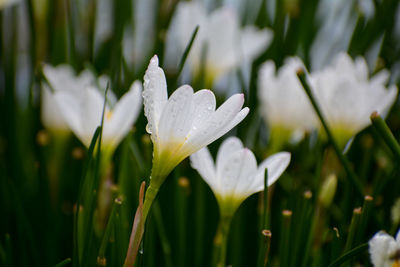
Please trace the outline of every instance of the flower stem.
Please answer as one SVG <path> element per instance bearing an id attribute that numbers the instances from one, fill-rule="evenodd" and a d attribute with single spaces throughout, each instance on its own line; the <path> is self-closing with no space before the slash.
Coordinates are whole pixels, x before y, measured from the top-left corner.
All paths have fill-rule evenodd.
<path id="1" fill-rule="evenodd" d="M 362 197 L 364 196 L 362 186 L 357 176 L 351 166 L 349 162 L 342 153 L 329 127 L 328 126 L 319 106 L 312 93 L 309 85 L 306 79 L 305 71 L 301 69 L 297 71 L 297 75 L 315 111 L 316 112 L 335 151 L 345 170 L 350 181 L 354 186 L 359 196 Z"/>
<path id="2" fill-rule="evenodd" d="M 231 222 L 232 216 L 223 216 L 220 220 L 214 240 L 213 262 L 213 266 L 221 267 L 225 267 L 226 265 L 227 244 L 230 224 Z"/>
<path id="3" fill-rule="evenodd" d="M 142 184 L 139 200 L 139 205 L 135 217 L 132 231 L 126 258 L 125 260 L 124 267 L 129 267 L 134 266 L 136 259 L 137 254 L 143 237 L 145 224 L 148 214 L 153 202 L 157 195 L 159 188 L 157 187 L 153 187 L 151 183 L 150 184 L 146 191 L 145 198 L 143 204 L 141 204 L 143 197 L 144 186 Z"/>

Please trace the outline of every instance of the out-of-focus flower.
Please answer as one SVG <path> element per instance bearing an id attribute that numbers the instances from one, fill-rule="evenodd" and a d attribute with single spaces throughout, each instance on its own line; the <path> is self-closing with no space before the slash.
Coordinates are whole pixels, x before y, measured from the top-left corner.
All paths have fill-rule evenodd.
<path id="1" fill-rule="evenodd" d="M 264 190 L 264 177 L 265 169 L 268 169 L 268 185 L 273 184 L 280 176 L 287 167 L 290 161 L 290 153 L 286 152 L 277 153 L 269 157 L 265 160 L 257 167 L 257 162 L 253 153 L 248 149 L 243 147 L 242 141 L 235 137 L 230 137 L 223 142 L 218 152 L 215 166 L 212 157 L 208 149 L 204 148 L 195 153 L 190 157 L 192 167 L 196 169 L 212 190 L 218 202 L 221 213 L 221 217 L 227 216 L 228 217 L 232 216 L 236 210 L 246 198 L 254 193 Z"/>
<path id="2" fill-rule="evenodd" d="M 330 174 L 326 179 L 322 185 L 320 190 L 319 199 L 322 205 L 326 208 L 328 208 L 331 204 L 334 198 L 336 192 L 337 184 L 337 176 L 334 174 Z"/>
<path id="3" fill-rule="evenodd" d="M 287 58 L 283 66 L 276 72 L 274 61 L 267 61 L 261 66 L 258 77 L 258 93 L 260 104 L 261 113 L 266 120 L 271 130 L 271 140 L 279 151 L 279 144 L 285 143 L 289 140 L 295 140 L 301 138 L 306 131 L 310 131 L 315 128 L 318 122 L 314 111 L 309 100 L 302 87 L 296 75 L 296 71 L 300 68 L 305 68 L 302 62 L 298 57 Z"/>
<path id="4" fill-rule="evenodd" d="M 103 113 L 104 99 L 104 95 L 95 85 L 96 81 L 93 76 L 86 72 L 81 73 L 78 77 L 74 76 L 72 70 L 66 67 L 56 69 L 50 68 L 44 71 L 47 79 L 54 92 L 48 92 L 48 96 L 52 97 L 51 101 L 54 108 L 54 114 L 58 113 L 58 118 L 62 118 L 68 126 L 87 148 L 90 144 L 91 140 L 96 129 L 100 125 Z M 132 124 L 137 117 L 141 109 L 141 86 L 140 82 L 136 81 L 132 85 L 129 91 L 113 106 L 111 101 L 106 101 L 102 140 L 102 145 L 109 151 L 113 151 L 122 139 L 128 132 Z M 51 114 L 51 109 L 44 113 Z"/>
<path id="5" fill-rule="evenodd" d="M 204 89 L 194 93 L 192 88 L 188 85 L 184 85 L 180 87 L 168 98 L 166 80 L 163 70 L 158 65 L 158 59 L 155 55 L 151 60 L 144 78 L 144 89 L 143 94 L 145 110 L 145 114 L 148 120 L 147 130 L 150 134 L 154 145 L 152 177 L 150 186 L 158 188 L 173 168 L 185 158 L 219 138 L 230 130 L 245 118 L 249 111 L 247 107 L 242 109 L 244 98 L 242 94 L 233 95 L 222 105 L 216 110 L 216 102 L 214 94 L 210 90 Z"/>
<path id="6" fill-rule="evenodd" d="M 312 73 L 310 79 L 313 89 L 321 110 L 339 143 L 344 144 L 354 135 L 370 124 L 370 115 L 374 110 L 385 116 L 390 108 L 396 100 L 397 92 L 397 88 L 394 84 L 387 89 L 385 85 L 389 77 L 389 72 L 384 69 L 370 78 L 368 76 L 368 68 L 364 59 L 360 57 L 354 61 L 345 53 L 341 53 L 336 56 L 334 63 L 321 70 Z"/>
<path id="7" fill-rule="evenodd" d="M 395 240 L 393 237 L 382 231 L 376 233 L 369 242 L 369 250 L 371 261 L 375 267 L 391 267 L 400 266 L 400 256 L 399 258 L 400 250 L 400 230 L 397 234 Z"/>
<path id="8" fill-rule="evenodd" d="M 177 7 L 176 12 L 170 26 L 168 33 L 166 57 L 166 62 L 173 67 L 177 67 L 177 61 L 182 55 L 184 50 L 189 42 L 196 25 L 200 26 L 198 34 L 189 54 L 188 61 L 191 71 L 195 77 L 199 75 L 203 66 L 206 84 L 212 85 L 214 81 L 231 70 L 240 66 L 245 62 L 250 62 L 266 48 L 272 39 L 272 34 L 270 30 L 265 29 L 259 30 L 253 26 L 247 26 L 241 29 L 237 13 L 233 8 L 226 7 L 222 7 L 208 14 L 203 5 L 198 2 L 181 2 Z"/>
<path id="9" fill-rule="evenodd" d="M 61 65 L 54 67 L 47 65 L 43 65 L 43 71 L 48 83 L 43 83 L 41 93 L 41 117 L 43 125 L 48 129 L 58 131 L 69 131 L 70 129 L 62 114 L 58 105 L 55 100 L 54 95 L 56 92 L 63 91 L 70 91 L 77 95 L 87 86 L 93 84 L 95 80 L 92 74 L 88 71 L 84 71 L 78 76 L 76 76 L 72 68 L 67 65 Z"/>
<path id="10" fill-rule="evenodd" d="M 7 7 L 7 6 L 21 2 L 21 0 L 0 0 L 0 9 Z"/>

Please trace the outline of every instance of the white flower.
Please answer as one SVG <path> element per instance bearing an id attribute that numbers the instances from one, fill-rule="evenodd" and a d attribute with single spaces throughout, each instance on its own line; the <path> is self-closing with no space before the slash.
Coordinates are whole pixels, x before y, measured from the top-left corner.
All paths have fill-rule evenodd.
<path id="1" fill-rule="evenodd" d="M 87 148 L 90 144 L 91 140 L 96 129 L 101 124 L 104 102 L 104 94 L 96 88 L 91 76 L 84 72 L 78 77 L 73 76 L 72 72 L 59 69 L 56 73 L 48 72 L 44 72 L 51 86 L 56 90 L 52 94 L 53 100 L 55 105 L 70 128 L 74 133 Z M 107 149 L 111 151 L 119 144 L 122 139 L 128 132 L 133 123 L 136 119 L 141 109 L 141 86 L 140 82 L 136 81 L 132 85 L 129 91 L 112 107 L 112 98 L 107 98 L 105 110 L 102 140 L 102 144 Z"/>
<path id="2" fill-rule="evenodd" d="M 241 203 L 249 196 L 257 192 L 264 190 L 264 179 L 265 169 L 268 168 L 268 185 L 273 184 L 280 176 L 287 167 L 290 161 L 290 153 L 286 152 L 280 152 L 269 157 L 258 166 L 254 154 L 248 149 L 243 147 L 242 141 L 235 137 L 230 137 L 223 142 L 220 147 L 217 156 L 215 166 L 212 157 L 208 149 L 204 148 L 191 156 L 191 166 L 198 171 L 201 176 L 210 187 L 214 193 L 219 204 L 222 215 L 232 216 Z"/>
<path id="3" fill-rule="evenodd" d="M 198 34 L 189 54 L 188 61 L 193 74 L 198 75 L 204 60 L 205 78 L 209 85 L 216 79 L 233 69 L 239 67 L 242 63 L 251 61 L 263 51 L 266 49 L 272 38 L 272 32 L 266 29 L 259 30 L 253 26 L 247 26 L 241 29 L 238 15 L 234 9 L 224 6 L 208 14 L 203 5 L 198 2 L 181 2 L 178 5 L 170 27 L 168 32 L 167 41 L 166 62 L 173 61 L 172 65 L 177 65 L 176 59 L 180 59 L 184 50 L 189 42 L 196 25 L 200 26 Z M 204 59 L 203 52 L 207 53 Z"/>
<path id="4" fill-rule="evenodd" d="M 258 76 L 258 93 L 261 112 L 270 127 L 272 131 L 279 131 L 278 135 L 286 135 L 282 132 L 287 132 L 287 138 L 291 138 L 302 137 L 306 131 L 310 131 L 315 128 L 318 122 L 317 118 L 309 100 L 296 74 L 297 70 L 301 68 L 304 69 L 304 65 L 300 59 L 296 57 L 291 57 L 286 60 L 284 65 L 276 72 L 274 61 L 267 61 L 260 68 Z"/>
<path id="5" fill-rule="evenodd" d="M 393 237 L 382 231 L 376 233 L 369 242 L 369 250 L 371 261 L 375 267 L 391 267 L 400 266 L 400 230 L 397 234 L 395 240 Z"/>
<path id="6" fill-rule="evenodd" d="M 214 94 L 210 90 L 204 89 L 193 93 L 193 89 L 188 85 L 184 85 L 180 87 L 168 98 L 166 80 L 163 70 L 158 65 L 158 59 L 155 55 L 151 60 L 144 78 L 144 89 L 143 94 L 145 110 L 145 115 L 148 120 L 147 130 L 150 134 L 154 145 L 152 177 L 151 183 L 154 187 L 158 188 L 169 173 L 176 165 L 191 154 L 214 141 L 226 133 L 245 118 L 249 111 L 248 107 L 241 109 L 245 99 L 242 94 L 233 95 L 222 105 L 216 110 L 216 102 Z"/>
<path id="7" fill-rule="evenodd" d="M 22 1 L 20 0 L 0 0 L 0 9 L 4 8 L 10 5 L 16 4 Z"/>
<path id="8" fill-rule="evenodd" d="M 319 71 L 312 73 L 310 79 L 316 97 L 323 114 L 332 130 L 340 142 L 344 142 L 370 124 L 370 116 L 373 110 L 385 116 L 390 108 L 396 100 L 397 92 L 397 87 L 393 85 L 386 89 L 385 85 L 389 77 L 389 71 L 383 70 L 368 79 L 368 68 L 364 59 L 360 57 L 354 61 L 345 53 L 341 53 L 336 56 L 334 63 Z"/>
<path id="9" fill-rule="evenodd" d="M 70 131 L 69 127 L 62 114 L 59 107 L 54 98 L 54 93 L 65 90 L 78 94 L 87 86 L 95 84 L 95 79 L 89 71 L 84 71 L 78 76 L 76 76 L 72 68 L 68 65 L 61 65 L 54 67 L 47 65 L 43 65 L 43 72 L 49 84 L 45 83 L 42 84 L 41 97 L 41 116 L 42 122 L 47 129 L 59 131 Z"/>

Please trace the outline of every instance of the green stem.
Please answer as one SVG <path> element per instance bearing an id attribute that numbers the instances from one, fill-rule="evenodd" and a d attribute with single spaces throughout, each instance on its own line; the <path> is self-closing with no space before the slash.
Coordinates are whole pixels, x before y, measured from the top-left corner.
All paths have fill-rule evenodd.
<path id="1" fill-rule="evenodd" d="M 214 241 L 213 262 L 213 266 L 221 267 L 225 267 L 226 265 L 227 243 L 228 239 L 229 229 L 232 218 L 232 216 L 225 216 L 220 219 L 220 220 Z"/>
<path id="2" fill-rule="evenodd" d="M 150 184 L 146 191 L 145 198 L 142 209 L 142 213 L 140 217 L 139 216 L 139 221 L 137 227 L 133 229 L 131 236 L 131 240 L 129 246 L 126 259 L 123 267 L 130 267 L 134 265 L 138 251 L 144 232 L 145 223 L 151 206 L 157 195 L 159 188 L 153 187 L 151 183 Z M 134 222 L 134 228 L 136 223 Z"/>
<path id="3" fill-rule="evenodd" d="M 360 197 L 364 197 L 362 186 L 357 176 L 351 166 L 349 162 L 342 153 L 337 143 L 334 138 L 332 133 L 319 107 L 317 102 L 312 94 L 311 89 L 306 79 L 305 71 L 301 69 L 297 71 L 297 75 L 309 99 L 312 104 L 314 109 L 316 112 L 335 151 L 345 170 L 351 182 L 354 186 L 356 190 Z"/>
<path id="4" fill-rule="evenodd" d="M 372 123 L 382 138 L 391 150 L 398 161 L 400 160 L 400 146 L 398 142 L 397 142 L 389 128 L 385 122 L 382 118 L 377 112 L 373 112 L 370 117 Z"/>

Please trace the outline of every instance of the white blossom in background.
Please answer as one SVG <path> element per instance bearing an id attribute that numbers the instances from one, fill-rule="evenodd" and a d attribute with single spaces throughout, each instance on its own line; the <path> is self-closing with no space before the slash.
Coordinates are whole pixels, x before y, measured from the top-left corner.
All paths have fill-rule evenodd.
<path id="1" fill-rule="evenodd" d="M 387 70 L 383 70 L 369 78 L 368 69 L 367 65 L 364 59 L 360 57 L 353 61 L 350 56 L 345 53 L 341 53 L 336 55 L 334 62 L 330 65 L 321 70 L 311 73 L 310 80 L 316 98 L 329 126 L 340 143 L 346 143 L 353 136 L 370 124 L 370 116 L 373 111 L 376 111 L 383 116 L 385 116 L 395 101 L 398 91 L 396 85 L 391 85 L 387 90 L 386 85 L 390 75 Z"/>
<path id="2" fill-rule="evenodd" d="M 22 1 L 20 0 L 0 0 L 0 9 L 5 8 L 8 6 L 19 3 L 20 2 Z"/>
<path id="3" fill-rule="evenodd" d="M 304 136 L 304 132 L 313 130 L 318 124 L 318 119 L 306 94 L 295 72 L 300 68 L 304 69 L 304 65 L 300 58 L 294 57 L 286 59 L 284 65 L 277 71 L 273 61 L 267 61 L 261 66 L 258 75 L 258 96 L 260 104 L 260 110 L 262 115 L 265 119 L 270 128 L 272 138 L 280 138 L 282 142 L 292 140 L 296 141 Z"/>
<path id="4" fill-rule="evenodd" d="M 288 166 L 290 161 L 290 153 L 286 152 L 277 153 L 267 158 L 258 167 L 255 156 L 249 149 L 245 148 L 240 140 L 236 137 L 230 137 L 223 142 L 220 147 L 217 156 L 215 165 L 209 151 L 206 147 L 193 154 L 190 158 L 192 167 L 197 170 L 202 177 L 212 190 L 218 202 L 222 217 L 227 216 L 232 216 L 236 210 L 245 199 L 253 194 L 264 190 L 264 183 L 265 169 L 268 169 L 268 186 L 272 184 L 278 179 Z"/>
<path id="5" fill-rule="evenodd" d="M 234 95 L 227 100 L 217 109 L 215 97 L 212 91 L 205 89 L 198 91 L 194 93 L 192 88 L 188 85 L 184 85 L 175 90 L 173 94 L 168 98 L 166 79 L 163 71 L 158 65 L 158 59 L 155 55 L 151 60 L 144 78 L 144 89 L 143 94 L 145 110 L 145 115 L 148 120 L 147 131 L 151 134 L 151 138 L 154 146 L 153 155 L 153 166 L 150 187 L 158 189 L 166 177 L 183 159 L 219 138 L 234 127 L 245 118 L 249 111 L 247 107 L 242 109 L 244 98 L 242 94 L 238 94 Z"/>
<path id="6" fill-rule="evenodd" d="M 201 2 L 180 2 L 177 7 L 167 35 L 166 56 L 166 63 L 168 68 L 176 68 L 183 54 L 184 50 L 188 44 L 196 26 L 200 26 L 199 30 L 188 57 L 187 63 L 192 74 L 195 78 L 199 74 L 202 64 L 204 64 L 206 84 L 213 85 L 211 84 L 225 74 L 234 69 L 240 67 L 243 63 L 250 62 L 263 51 L 267 48 L 272 38 L 272 32 L 267 29 L 260 30 L 252 26 L 240 27 L 240 23 L 235 9 L 224 6 L 208 14 Z M 202 54 L 205 53 L 205 59 Z"/>
<path id="7" fill-rule="evenodd" d="M 75 76 L 73 72 L 69 67 L 62 66 L 57 68 L 48 67 L 43 71 L 47 79 L 54 92 L 48 91 L 46 96 L 51 96 L 50 102 L 54 110 L 48 109 L 45 113 L 51 116 L 57 114 L 58 118 L 63 120 L 86 147 L 89 147 L 91 140 L 96 129 L 100 125 L 102 117 L 104 102 L 104 92 L 98 89 L 98 84 L 104 85 L 103 81 L 98 81 L 87 71 L 82 72 L 79 76 Z M 142 107 L 140 94 L 142 89 L 140 82 L 136 81 L 132 85 L 128 92 L 113 106 L 113 93 L 109 90 L 105 108 L 104 123 L 102 137 L 102 145 L 110 152 L 112 152 L 129 131 L 133 123 L 136 119 Z M 56 120 L 53 116 L 52 121 Z M 44 101 L 43 105 L 46 105 Z"/>
<path id="8" fill-rule="evenodd" d="M 69 65 L 61 65 L 54 67 L 47 65 L 43 65 L 43 73 L 47 80 L 47 82 L 42 83 L 41 96 L 41 117 L 43 125 L 48 129 L 59 131 L 69 131 L 70 129 L 54 98 L 54 93 L 65 90 L 78 94 L 87 86 L 94 83 L 94 77 L 90 72 L 86 71 L 82 72 L 78 77 Z"/>
<path id="9" fill-rule="evenodd" d="M 399 259 L 400 251 L 400 230 L 397 234 L 395 240 L 393 237 L 382 231 L 380 231 L 374 235 L 372 239 L 368 242 L 369 244 L 369 251 L 372 264 L 376 267 L 393 267 L 400 266 L 400 257 Z"/>

